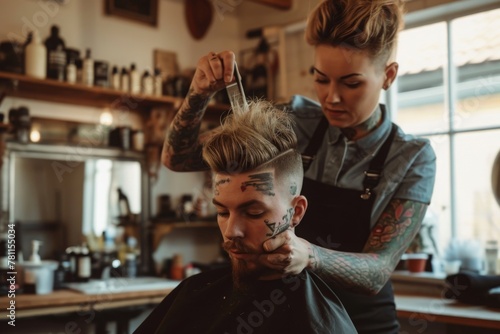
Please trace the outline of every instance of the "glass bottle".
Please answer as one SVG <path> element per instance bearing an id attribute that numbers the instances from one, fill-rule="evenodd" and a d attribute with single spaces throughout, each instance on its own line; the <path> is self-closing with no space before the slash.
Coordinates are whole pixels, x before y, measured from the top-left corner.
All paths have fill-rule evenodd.
<path id="1" fill-rule="evenodd" d="M 56 79 L 63 82 L 66 63 L 66 59 L 65 44 L 64 40 L 59 36 L 59 27 L 54 24 L 51 28 L 51 32 L 49 37 L 44 42 L 47 52 L 47 78 Z"/>

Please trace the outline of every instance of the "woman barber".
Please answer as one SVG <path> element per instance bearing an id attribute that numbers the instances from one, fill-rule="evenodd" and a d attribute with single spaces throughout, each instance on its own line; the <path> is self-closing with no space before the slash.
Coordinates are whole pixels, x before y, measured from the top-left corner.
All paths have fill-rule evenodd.
<path id="1" fill-rule="evenodd" d="M 435 155 L 428 140 L 407 135 L 396 125 L 391 122 L 389 112 L 378 102 L 382 90 L 387 90 L 396 78 L 398 65 L 393 59 L 399 30 L 402 25 L 402 0 L 328 0 L 320 3 L 310 15 L 306 30 L 306 40 L 315 50 L 312 73 L 319 104 L 299 96 L 294 96 L 288 106 L 296 120 L 296 131 L 306 171 L 302 193 L 308 198 L 309 207 L 302 224 L 296 229 L 296 234 L 285 232 L 265 242 L 263 247 L 270 253 L 262 259 L 270 268 L 281 269 L 284 274 L 295 274 L 306 268 L 315 271 L 329 284 L 343 302 L 359 333 L 397 333 L 399 328 L 397 320 L 392 288 L 389 280 L 391 273 L 419 229 L 432 195 L 435 175 Z M 235 57 L 233 52 L 225 51 L 217 54 L 213 52 L 200 59 L 187 97 L 168 131 L 162 155 L 163 163 L 172 170 L 182 171 L 206 169 L 200 154 L 202 141 L 209 133 L 199 133 L 200 124 L 210 97 L 232 80 Z"/>

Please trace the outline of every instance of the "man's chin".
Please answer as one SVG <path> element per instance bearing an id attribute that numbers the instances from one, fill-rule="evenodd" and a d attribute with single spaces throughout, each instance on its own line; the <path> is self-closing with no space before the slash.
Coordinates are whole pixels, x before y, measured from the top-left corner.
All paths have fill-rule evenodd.
<path id="1" fill-rule="evenodd" d="M 254 262 L 236 259 L 231 259 L 232 266 L 232 270 L 233 282 L 234 287 L 240 290 L 247 290 L 250 284 L 258 280 L 261 275 L 266 271 L 263 267 L 258 265 Z"/>

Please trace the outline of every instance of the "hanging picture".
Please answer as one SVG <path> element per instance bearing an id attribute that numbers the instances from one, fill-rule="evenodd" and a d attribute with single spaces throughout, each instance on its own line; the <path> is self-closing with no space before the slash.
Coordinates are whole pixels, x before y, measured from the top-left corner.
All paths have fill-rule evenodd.
<path id="1" fill-rule="evenodd" d="M 169 77 L 173 77 L 179 74 L 179 68 L 177 60 L 177 53 L 172 51 L 168 51 L 159 49 L 155 49 L 153 55 L 153 62 L 154 68 L 160 69 L 163 81 L 167 80 Z"/>
<path id="2" fill-rule="evenodd" d="M 158 16 L 158 0 L 105 0 L 105 6 L 106 14 L 109 15 L 116 16 L 144 23 L 154 26 L 157 26 Z"/>

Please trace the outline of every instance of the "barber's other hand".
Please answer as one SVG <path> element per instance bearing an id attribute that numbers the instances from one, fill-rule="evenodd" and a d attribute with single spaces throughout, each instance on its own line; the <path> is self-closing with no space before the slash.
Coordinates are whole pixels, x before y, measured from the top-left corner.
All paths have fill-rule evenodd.
<path id="1" fill-rule="evenodd" d="M 289 275 L 296 275 L 303 271 L 309 264 L 310 244 L 309 242 L 296 236 L 293 230 L 291 229 L 277 235 L 276 237 L 266 240 L 263 245 L 264 249 L 268 253 L 261 255 L 261 262 L 266 266 L 272 269 L 280 271 L 284 274 Z"/>
<path id="2" fill-rule="evenodd" d="M 231 51 L 224 51 L 219 53 L 211 52 L 199 59 L 195 73 L 191 85 L 191 90 L 196 94 L 206 96 L 210 96 L 214 94 L 219 90 L 225 87 L 225 84 L 231 82 L 233 79 L 233 74 L 235 59 L 235 54 Z"/>

